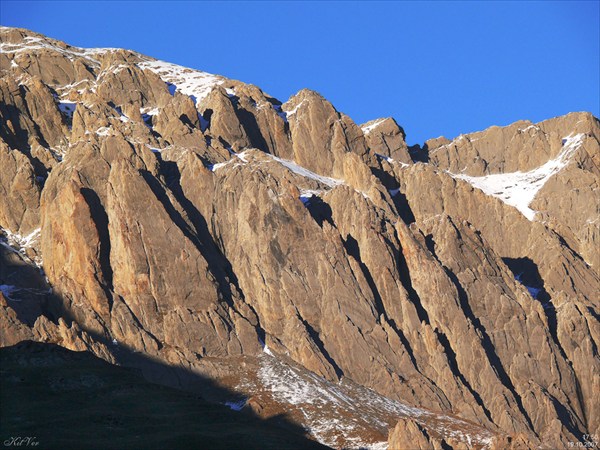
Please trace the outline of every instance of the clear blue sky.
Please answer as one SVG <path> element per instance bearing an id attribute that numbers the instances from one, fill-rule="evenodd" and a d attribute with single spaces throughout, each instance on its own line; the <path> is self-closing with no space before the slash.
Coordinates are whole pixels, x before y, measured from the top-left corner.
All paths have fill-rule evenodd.
<path id="1" fill-rule="evenodd" d="M 377 117 L 392 116 L 404 127 L 410 144 L 441 135 L 450 137 L 496 125 L 505 125 L 520 119 L 541 120 L 574 111 L 588 110 L 598 116 L 600 105 L 600 2 L 277 2 L 14 2 L 1 0 L 0 21 L 2 25 L 24 27 L 81 47 L 125 47 L 168 61 L 252 83 L 283 101 L 303 87 L 318 91 L 359 124 Z"/>

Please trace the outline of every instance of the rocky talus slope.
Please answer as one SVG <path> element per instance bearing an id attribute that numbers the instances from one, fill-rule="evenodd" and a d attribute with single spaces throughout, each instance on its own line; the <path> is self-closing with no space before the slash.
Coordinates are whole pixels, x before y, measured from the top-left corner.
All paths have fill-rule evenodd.
<path id="1" fill-rule="evenodd" d="M 209 378 L 242 396 L 238 406 L 266 418 L 288 410 L 311 437 L 335 448 L 566 448 L 600 433 L 599 217 L 600 121 L 588 113 L 575 113 L 538 123 L 522 122 L 408 148 L 404 131 L 391 117 L 357 125 L 316 92 L 304 89 L 283 103 L 252 85 L 167 63 L 124 49 L 80 49 L 23 29 L 0 28 L 0 344 L 5 347 L 26 340 L 55 343 L 72 350 L 85 350 L 109 362 L 141 368 L 148 379 L 187 389 L 203 389 L 189 377 L 157 368 L 157 363 Z M 330 415 L 317 416 L 318 398 Z M 364 416 L 357 404 L 369 405 Z"/>

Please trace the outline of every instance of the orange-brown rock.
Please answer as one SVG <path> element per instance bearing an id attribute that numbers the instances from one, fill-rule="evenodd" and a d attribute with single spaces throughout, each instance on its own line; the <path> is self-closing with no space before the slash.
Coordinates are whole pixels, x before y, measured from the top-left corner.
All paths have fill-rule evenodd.
<path id="1" fill-rule="evenodd" d="M 381 155 L 406 164 L 412 163 L 412 159 L 409 154 L 407 145 L 405 141 L 406 136 L 404 131 L 396 122 L 392 117 L 370 121 L 360 126 L 365 136 L 368 145 L 371 152 Z"/>
<path id="2" fill-rule="evenodd" d="M 91 351 L 112 362 L 123 348 L 133 353 L 121 362 L 142 367 L 153 380 L 184 385 L 187 381 L 168 371 L 158 373 L 138 355 L 192 372 L 201 371 L 222 380 L 231 378 L 224 369 L 246 357 L 258 362 L 263 354 L 310 370 L 329 389 L 346 380 L 389 400 L 461 418 L 492 435 L 495 448 L 562 447 L 600 429 L 598 397 L 600 391 L 598 275 L 600 127 L 596 118 L 582 112 L 536 124 L 521 122 L 460 137 L 431 139 L 420 150 L 408 152 L 403 131 L 392 118 L 369 122 L 360 127 L 317 93 L 304 89 L 283 104 L 254 86 L 165 63 L 130 51 L 76 48 L 23 30 L 2 28 L 0 127 L 0 265 L 2 346 L 30 338 Z M 472 435 L 456 440 L 450 431 L 410 417 L 400 421 L 390 435 L 390 448 L 463 448 Z M 480 186 L 484 177 L 531 173 L 544 177 L 525 181 L 538 189 L 525 206 Z M 255 399 L 249 408 L 262 412 L 267 407 Z"/>

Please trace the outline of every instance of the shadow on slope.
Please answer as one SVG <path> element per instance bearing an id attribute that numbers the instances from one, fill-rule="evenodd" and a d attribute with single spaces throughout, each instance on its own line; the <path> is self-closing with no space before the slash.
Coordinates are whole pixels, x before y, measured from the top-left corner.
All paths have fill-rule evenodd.
<path id="1" fill-rule="evenodd" d="M 15 312 L 18 320 L 31 327 L 40 316 L 50 294 L 49 287 L 39 269 L 33 265 L 24 260 L 24 256 L 10 247 L 0 234 L 0 287 L 8 301 L 10 306 Z"/>
<path id="2" fill-rule="evenodd" d="M 40 448 L 57 449 L 163 449 L 170 448 L 223 449 L 280 449 L 327 448 L 304 437 L 304 430 L 280 416 L 263 420 L 246 411 L 232 411 L 226 406 L 210 403 L 198 395 L 150 383 L 136 370 L 111 365 L 87 352 L 74 352 L 54 344 L 24 341 L 14 346 L 0 349 L 1 374 L 0 441 L 14 437 L 35 436 Z M 211 382 L 187 371 L 187 375 L 214 390 L 226 391 Z M 178 371 L 174 367 L 164 366 L 165 371 Z M 147 361 L 150 365 L 161 366 L 157 361 Z M 139 358 L 148 358 L 137 353 Z M 181 376 L 186 371 L 179 369 Z"/>

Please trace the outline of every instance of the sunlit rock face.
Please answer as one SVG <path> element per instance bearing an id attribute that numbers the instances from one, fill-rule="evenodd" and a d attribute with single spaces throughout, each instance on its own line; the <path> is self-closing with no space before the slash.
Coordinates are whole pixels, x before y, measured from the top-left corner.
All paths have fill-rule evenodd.
<path id="1" fill-rule="evenodd" d="M 283 103 L 256 87 L 119 49 L 79 49 L 25 30 L 0 28 L 0 231 L 1 343 L 4 347 L 26 339 L 57 343 L 72 350 L 88 350 L 108 361 L 141 367 L 149 379 L 193 390 L 199 387 L 139 362 L 139 355 L 206 375 L 245 396 L 236 407 L 249 409 L 266 418 L 288 410 L 313 438 L 333 447 L 356 446 L 383 448 L 397 448 L 415 441 L 423 448 L 561 448 L 600 432 L 599 304 L 599 121 L 589 113 L 574 113 L 535 124 L 523 121 L 449 139 L 438 138 L 417 149 L 406 147 L 404 130 L 392 118 L 378 119 L 359 126 L 316 92 L 304 89 Z M 355 406 L 356 401 L 368 405 L 368 414 Z"/>

